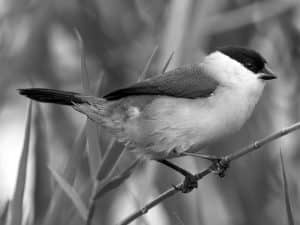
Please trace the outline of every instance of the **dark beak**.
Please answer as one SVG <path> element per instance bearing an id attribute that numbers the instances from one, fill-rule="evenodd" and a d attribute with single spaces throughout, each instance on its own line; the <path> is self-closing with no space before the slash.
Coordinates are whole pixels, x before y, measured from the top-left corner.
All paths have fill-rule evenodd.
<path id="1" fill-rule="evenodd" d="M 274 74 L 271 69 L 267 67 L 267 65 L 265 65 L 265 66 L 260 72 L 261 74 L 259 76 L 260 79 L 266 80 L 270 80 L 278 78 L 274 75 Z"/>

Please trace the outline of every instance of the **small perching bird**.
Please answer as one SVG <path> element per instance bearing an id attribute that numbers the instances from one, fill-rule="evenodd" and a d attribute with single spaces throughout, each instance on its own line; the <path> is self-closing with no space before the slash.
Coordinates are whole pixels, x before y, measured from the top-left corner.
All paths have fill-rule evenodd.
<path id="1" fill-rule="evenodd" d="M 191 174 L 183 169 L 165 160 L 169 158 L 176 157 L 187 151 L 191 152 L 198 151 L 239 130 L 250 116 L 263 91 L 266 81 L 276 78 L 268 67 L 265 59 L 258 52 L 246 48 L 229 46 L 221 48 L 205 57 L 201 64 L 184 66 L 179 68 L 112 92 L 101 98 L 83 95 L 79 93 L 40 88 L 20 89 L 21 94 L 38 101 L 72 106 L 76 110 L 84 114 L 107 130 L 121 142 L 125 143 L 127 149 L 147 158 L 157 160 L 181 173 L 187 178 L 182 191 L 187 192 L 196 185 Z"/>

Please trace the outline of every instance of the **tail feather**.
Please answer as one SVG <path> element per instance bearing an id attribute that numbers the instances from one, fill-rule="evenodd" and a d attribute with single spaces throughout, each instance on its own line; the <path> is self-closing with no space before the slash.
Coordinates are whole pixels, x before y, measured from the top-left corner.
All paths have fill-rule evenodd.
<path id="1" fill-rule="evenodd" d="M 85 103 L 87 102 L 85 99 L 81 98 L 79 93 L 63 91 L 50 89 L 38 88 L 30 88 L 28 89 L 18 89 L 20 94 L 25 96 L 31 99 L 42 102 L 52 103 L 66 105 L 73 105 L 74 103 L 79 104 Z"/>

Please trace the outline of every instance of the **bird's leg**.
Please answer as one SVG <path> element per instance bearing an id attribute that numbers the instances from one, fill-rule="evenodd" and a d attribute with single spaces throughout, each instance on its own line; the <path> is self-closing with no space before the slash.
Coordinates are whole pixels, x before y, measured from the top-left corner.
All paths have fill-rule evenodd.
<path id="1" fill-rule="evenodd" d="M 225 175 L 226 170 L 229 168 L 229 162 L 226 162 L 225 158 L 224 157 L 220 157 L 212 155 L 203 154 L 199 153 L 194 153 L 184 152 L 180 154 L 184 156 L 190 156 L 200 158 L 207 160 L 208 160 L 214 163 L 214 165 L 212 169 L 212 172 L 220 176 L 220 177 L 224 177 Z"/>
<path id="2" fill-rule="evenodd" d="M 181 167 L 177 166 L 177 165 L 172 163 L 168 161 L 163 159 L 164 160 L 155 160 L 160 163 L 161 163 L 170 168 L 176 171 L 181 174 L 185 177 L 183 184 L 179 189 L 181 192 L 186 193 L 187 193 L 193 190 L 193 189 L 198 187 L 198 184 L 197 179 L 193 174 L 186 170 Z"/>

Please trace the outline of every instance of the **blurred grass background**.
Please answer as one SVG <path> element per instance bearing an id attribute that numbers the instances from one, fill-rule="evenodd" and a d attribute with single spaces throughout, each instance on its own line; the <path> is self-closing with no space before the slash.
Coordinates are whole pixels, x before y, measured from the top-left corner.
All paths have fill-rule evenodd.
<path id="1" fill-rule="evenodd" d="M 184 64 L 198 63 L 206 53 L 224 45 L 240 45 L 255 49 L 263 54 L 279 78 L 267 86 L 264 95 L 251 118 L 241 132 L 211 147 L 208 152 L 218 155 L 224 155 L 272 132 L 299 120 L 300 103 L 299 99 L 300 45 L 300 0 L 280 0 L 257 1 L 249 0 L 136 0 L 130 1 L 108 0 L 0 0 L 0 9 L 0 92 L 0 136 L 0 212 L 5 212 L 8 199 L 12 199 L 24 133 L 27 100 L 17 94 L 16 89 L 35 86 L 82 92 L 81 48 L 75 30 L 80 33 L 85 53 L 91 93 L 100 96 L 114 89 L 136 81 L 144 69 L 146 63 L 156 46 L 157 50 L 146 76 L 151 76 L 161 72 L 170 54 L 175 53 L 168 70 Z M 249 155 L 233 163 L 224 180 L 212 175 L 201 181 L 198 189 L 187 195 L 177 195 L 152 210 L 144 217 L 136 221 L 136 224 L 249 224 L 285 224 L 284 198 L 280 173 L 279 148 L 286 158 L 285 165 L 289 183 L 292 208 L 296 213 L 299 209 L 300 172 L 299 134 L 295 133 L 266 146 L 264 150 Z M 89 204 L 89 197 L 95 187 L 91 179 L 88 160 L 89 156 L 85 135 L 85 117 L 66 107 L 34 104 L 31 139 L 25 192 L 24 221 L 28 224 L 84 224 L 72 201 L 62 193 L 48 167 L 63 175 L 79 194 L 85 204 Z M 147 162 L 138 166 L 130 178 L 117 189 L 107 193 L 96 201 L 93 219 L 94 224 L 114 224 L 183 178 L 154 162 Z M 182 158 L 173 161 L 194 172 L 208 166 L 207 162 L 198 159 Z M 113 140 L 98 127 L 99 139 L 99 154 L 98 162 L 102 162 L 106 150 Z M 126 152 L 121 158 L 115 173 L 122 171 L 129 166 L 134 156 Z M 113 144 L 111 151 L 120 152 L 121 146 Z M 295 213 L 295 221 L 299 223 L 300 217 Z"/>

